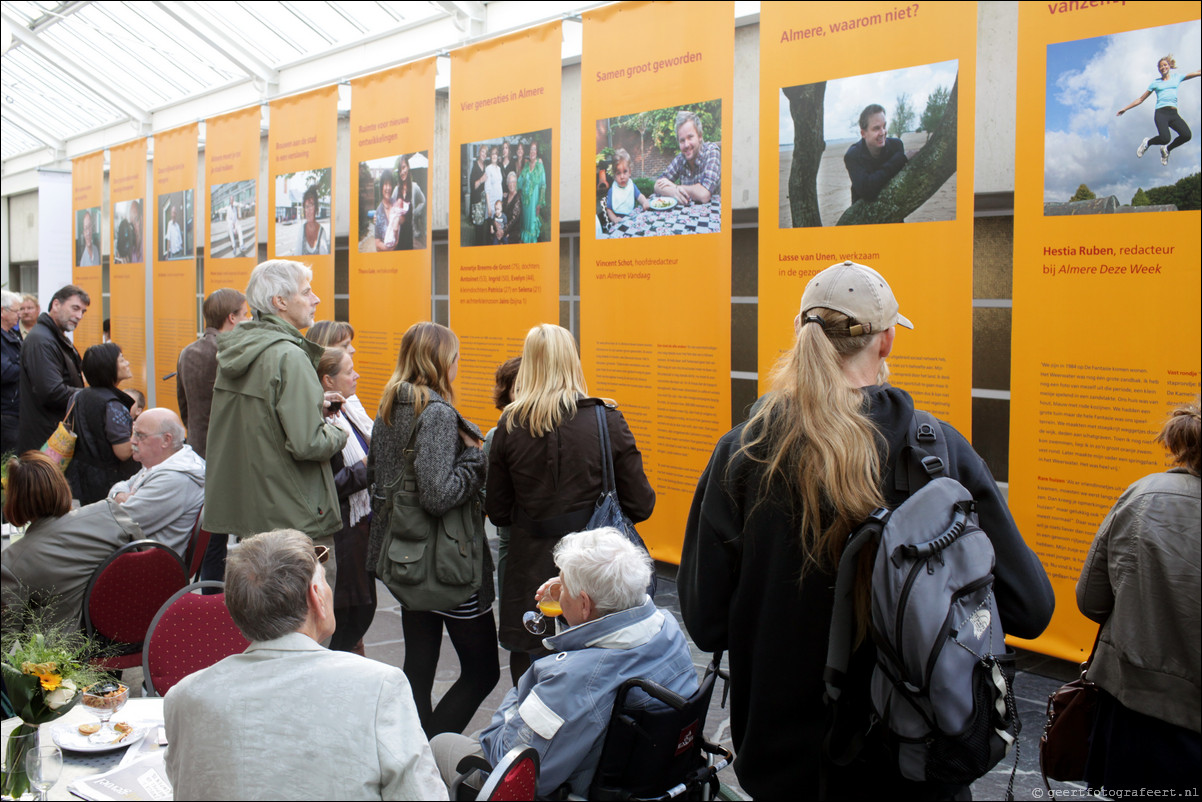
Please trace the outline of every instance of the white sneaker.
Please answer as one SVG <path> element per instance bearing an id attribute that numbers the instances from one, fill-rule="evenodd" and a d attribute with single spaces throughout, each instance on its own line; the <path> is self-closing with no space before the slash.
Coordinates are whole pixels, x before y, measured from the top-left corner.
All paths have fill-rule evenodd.
<path id="1" fill-rule="evenodd" d="M 1149 146 L 1149 138 L 1144 138 L 1141 144 L 1137 149 L 1137 158 L 1141 158 L 1147 150 Z"/>
<path id="2" fill-rule="evenodd" d="M 1160 149 L 1161 161 L 1162 165 L 1167 165 L 1169 158 L 1169 152 L 1166 146 L 1161 146 Z"/>

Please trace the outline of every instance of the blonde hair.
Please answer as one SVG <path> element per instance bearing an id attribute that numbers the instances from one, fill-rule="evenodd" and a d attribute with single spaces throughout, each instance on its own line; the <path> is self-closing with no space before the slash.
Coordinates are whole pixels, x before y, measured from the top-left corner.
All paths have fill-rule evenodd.
<path id="1" fill-rule="evenodd" d="M 876 425 L 862 412 L 863 394 L 849 384 L 843 372 L 844 362 L 875 342 L 880 333 L 855 336 L 835 336 L 838 330 L 846 331 L 851 318 L 826 308 L 815 308 L 806 314 L 820 316 L 826 325 L 802 324 L 792 349 L 779 360 L 771 376 L 771 392 L 745 428 L 739 453 L 768 466 L 760 487 L 763 499 L 773 478 L 779 478 L 789 488 L 801 514 L 800 538 L 804 574 L 815 568 L 834 569 L 848 533 L 884 501 L 880 488 L 881 464 Z M 878 382 L 887 379 L 887 368 L 882 364 Z M 832 517 L 830 524 L 823 528 L 824 513 Z"/>
<path id="2" fill-rule="evenodd" d="M 1173 54 L 1170 53 L 1157 60 L 1157 68 L 1159 65 L 1159 63 L 1163 61 L 1168 63 L 1170 69 L 1175 69 L 1177 65 L 1176 64 Z"/>
<path id="3" fill-rule="evenodd" d="M 573 417 L 576 411 L 576 401 L 579 396 L 587 396 L 587 389 L 575 340 L 566 329 L 554 324 L 542 324 L 531 329 L 527 335 L 513 393 L 514 400 L 505 408 L 508 415 L 507 432 L 519 426 L 529 431 L 532 436 L 539 437 L 558 427 L 564 419 Z"/>
<path id="4" fill-rule="evenodd" d="M 631 163 L 631 156 L 624 148 L 620 148 L 615 151 L 614 160 L 615 170 L 618 164 L 626 163 L 629 167 Z"/>
<path id="5" fill-rule="evenodd" d="M 403 335 L 396 368 L 384 389 L 378 415 L 391 426 L 393 409 L 404 384 L 411 385 L 414 416 L 419 415 L 429 402 L 431 390 L 435 391 L 450 403 L 454 402 L 454 393 L 449 379 L 450 369 L 458 357 L 459 343 L 457 336 L 447 327 L 431 322 L 420 322 L 411 326 Z M 411 400 L 407 393 L 405 400 Z"/>

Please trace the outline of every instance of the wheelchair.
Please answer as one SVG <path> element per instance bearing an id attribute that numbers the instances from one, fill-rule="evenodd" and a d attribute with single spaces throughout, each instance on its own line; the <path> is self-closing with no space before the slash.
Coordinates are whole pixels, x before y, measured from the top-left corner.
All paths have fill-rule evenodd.
<path id="1" fill-rule="evenodd" d="M 618 690 L 596 770 L 587 795 L 588 800 L 698 800 L 723 798 L 718 774 L 734 760 L 731 751 L 707 741 L 703 733 L 716 679 L 728 680 L 728 675 L 720 669 L 721 652 L 711 659 L 697 691 L 687 699 L 652 681 L 638 678 L 627 680 Z M 530 772 L 537 774 L 538 754 L 531 748 L 517 747 L 494 768 L 487 767 L 479 757 L 467 757 L 457 766 L 461 775 L 451 799 L 529 799 Z M 461 782 L 468 772 L 477 770 L 491 772 L 479 795 L 471 796 Z M 567 793 L 566 786 L 550 798 L 555 799 L 579 799 Z M 507 788 L 506 778 L 512 775 L 516 786 Z"/>

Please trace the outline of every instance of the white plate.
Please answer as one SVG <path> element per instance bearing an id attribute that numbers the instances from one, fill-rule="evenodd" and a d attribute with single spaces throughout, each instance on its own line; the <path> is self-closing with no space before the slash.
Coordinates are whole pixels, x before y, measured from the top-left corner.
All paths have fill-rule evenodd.
<path id="1" fill-rule="evenodd" d="M 51 732 L 54 741 L 61 749 L 77 752 L 89 752 L 94 753 L 112 751 L 129 746 L 139 741 L 151 729 L 150 725 L 138 722 L 125 722 L 134 725 L 133 731 L 126 737 L 114 743 L 102 743 L 98 744 L 90 742 L 90 736 L 80 733 L 78 729 L 79 724 L 61 721 L 53 725 Z M 114 718 L 114 723 L 126 719 Z"/>
<path id="2" fill-rule="evenodd" d="M 650 209 L 653 211 L 666 211 L 670 210 L 678 205 L 677 199 L 665 196 L 660 196 L 650 201 Z M 656 206 L 657 201 L 662 204 L 664 201 L 668 201 L 667 205 Z"/>

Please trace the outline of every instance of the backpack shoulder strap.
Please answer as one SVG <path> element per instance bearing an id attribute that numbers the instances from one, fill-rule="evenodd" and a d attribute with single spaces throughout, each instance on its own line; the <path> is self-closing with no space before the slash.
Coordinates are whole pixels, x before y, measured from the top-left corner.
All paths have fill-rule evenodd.
<path id="1" fill-rule="evenodd" d="M 933 479 L 948 475 L 949 458 L 947 445 L 940 421 L 929 412 L 914 409 L 905 441 L 895 469 L 895 489 L 909 496 Z"/>

